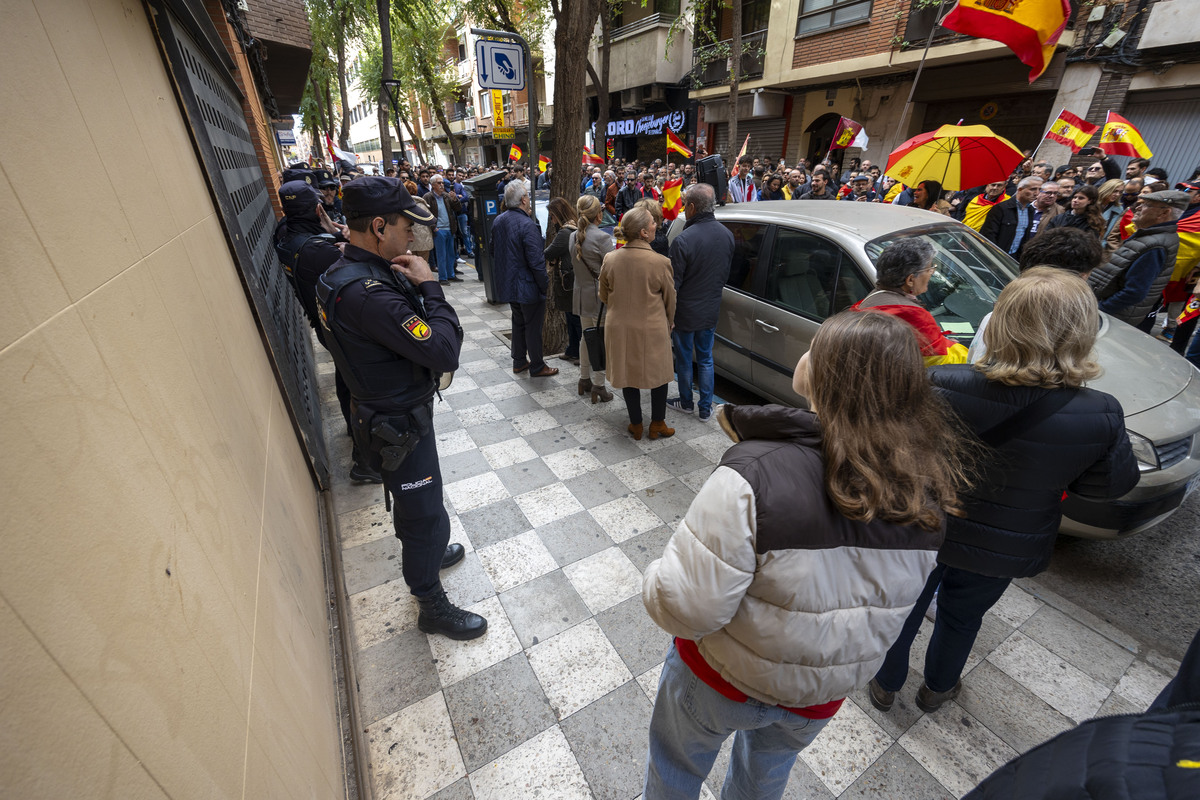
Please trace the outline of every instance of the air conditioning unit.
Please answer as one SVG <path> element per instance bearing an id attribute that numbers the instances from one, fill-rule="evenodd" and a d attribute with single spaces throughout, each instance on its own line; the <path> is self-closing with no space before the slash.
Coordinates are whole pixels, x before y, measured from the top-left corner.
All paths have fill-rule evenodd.
<path id="1" fill-rule="evenodd" d="M 639 86 L 633 88 L 621 90 L 621 106 L 623 110 L 632 111 L 640 111 L 644 110 L 645 104 L 643 98 L 642 90 Z"/>
<path id="2" fill-rule="evenodd" d="M 665 91 L 665 86 L 662 84 L 653 84 L 645 88 L 643 96 L 645 104 L 666 102 Z"/>

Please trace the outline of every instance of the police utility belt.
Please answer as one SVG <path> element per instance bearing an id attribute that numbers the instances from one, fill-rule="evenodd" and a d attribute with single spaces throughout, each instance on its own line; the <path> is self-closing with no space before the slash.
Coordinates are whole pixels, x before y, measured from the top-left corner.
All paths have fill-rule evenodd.
<path id="1" fill-rule="evenodd" d="M 405 359 L 374 365 L 370 375 L 360 373 L 343 348 L 334 319 L 338 294 L 352 282 L 368 278 L 382 280 L 406 295 L 415 310 L 424 311 L 422 299 L 406 284 L 366 264 L 354 263 L 322 275 L 318 281 L 317 298 L 322 325 L 330 335 L 326 337 L 326 344 L 355 401 L 351 418 L 351 432 L 360 456 L 374 470 L 395 471 L 416 448 L 422 437 L 432 433 L 432 398 L 434 393 L 450 386 L 454 373 L 436 373 Z M 384 401 L 390 405 L 401 395 L 423 386 L 413 398 L 413 404 L 402 411 L 375 412 L 371 409 L 372 401 Z M 460 342 L 463 335 L 460 327 L 457 332 Z M 398 393 L 395 386 L 406 387 Z"/>

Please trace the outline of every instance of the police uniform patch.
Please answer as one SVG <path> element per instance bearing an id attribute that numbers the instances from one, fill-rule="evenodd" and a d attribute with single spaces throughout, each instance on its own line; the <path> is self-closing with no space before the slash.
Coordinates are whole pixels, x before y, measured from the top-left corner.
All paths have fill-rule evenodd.
<path id="1" fill-rule="evenodd" d="M 431 331 L 428 325 L 416 315 L 412 315 L 402 323 L 402 327 L 415 339 L 419 341 L 428 340 L 431 335 Z"/>
<path id="2" fill-rule="evenodd" d="M 366 279 L 363 285 L 365 289 L 369 289 L 374 287 L 383 285 L 380 281 L 373 279 Z"/>

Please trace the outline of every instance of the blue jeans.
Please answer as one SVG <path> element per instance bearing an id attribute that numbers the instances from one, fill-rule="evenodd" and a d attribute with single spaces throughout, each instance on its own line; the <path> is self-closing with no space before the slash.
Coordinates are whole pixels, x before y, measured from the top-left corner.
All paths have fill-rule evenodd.
<path id="1" fill-rule="evenodd" d="M 813 741 L 829 720 L 812 720 L 753 699 L 740 703 L 726 698 L 699 679 L 681 659 L 672 644 L 661 675 L 649 730 L 649 753 L 643 800 L 693 800 L 700 795 L 702 783 L 711 769 L 723 741 L 736 731 L 730 763 L 721 794 L 722 800 L 772 800 L 782 797 L 798 753 Z"/>
<path id="2" fill-rule="evenodd" d="M 474 246 L 469 224 L 467 213 L 462 213 L 458 215 L 458 229 L 463 242 L 463 246 L 469 257 L 474 257 Z"/>
<path id="3" fill-rule="evenodd" d="M 900 691 L 908 675 L 910 651 L 924 615 L 936 591 L 938 598 L 936 620 L 926 655 L 924 674 L 925 684 L 934 692 L 949 691 L 957 684 L 981 625 L 984 614 L 998 601 L 1011 582 L 1011 578 L 995 578 L 939 564 L 932 573 L 903 627 L 899 637 L 889 650 L 883 664 L 875 677 L 880 687 L 888 691 Z"/>
<path id="4" fill-rule="evenodd" d="M 694 332 L 672 331 L 672 338 L 674 346 L 675 368 L 682 404 L 689 410 L 692 406 L 692 389 L 693 357 L 699 368 L 699 409 L 701 415 L 708 416 L 712 411 L 714 392 L 714 378 L 713 349 L 715 329 L 708 329 Z"/>
<path id="5" fill-rule="evenodd" d="M 439 280 L 445 281 L 455 276 L 455 266 L 457 258 L 454 243 L 453 233 L 448 229 L 438 228 L 435 233 L 434 240 Z"/>

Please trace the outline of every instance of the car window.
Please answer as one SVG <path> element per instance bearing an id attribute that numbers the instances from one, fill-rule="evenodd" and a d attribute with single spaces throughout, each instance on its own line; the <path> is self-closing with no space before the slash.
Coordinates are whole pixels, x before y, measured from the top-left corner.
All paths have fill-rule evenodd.
<path id="1" fill-rule="evenodd" d="M 730 272 L 726 285 L 747 292 L 752 290 L 756 273 L 758 268 L 760 253 L 767 226 L 760 224 L 730 221 L 721 223 L 734 235 L 735 247 Z"/>
<path id="2" fill-rule="evenodd" d="M 918 297 L 918 301 L 925 307 L 954 340 L 969 346 L 983 317 L 990 312 L 1002 288 L 1016 277 L 1015 265 L 971 231 L 961 227 L 938 227 L 910 230 L 873 240 L 865 245 L 868 257 L 874 262 L 885 247 L 904 238 L 920 238 L 933 245 L 935 270 L 927 291 Z"/>
<path id="3" fill-rule="evenodd" d="M 840 248 L 824 239 L 806 232 L 779 227 L 775 235 L 763 299 L 817 320 L 822 320 L 829 316 L 842 254 Z"/>
<path id="4" fill-rule="evenodd" d="M 834 313 L 840 312 L 848 309 L 868 295 L 873 287 L 872 283 L 865 279 L 851 258 L 847 256 L 842 258 L 837 280 L 834 298 Z"/>

